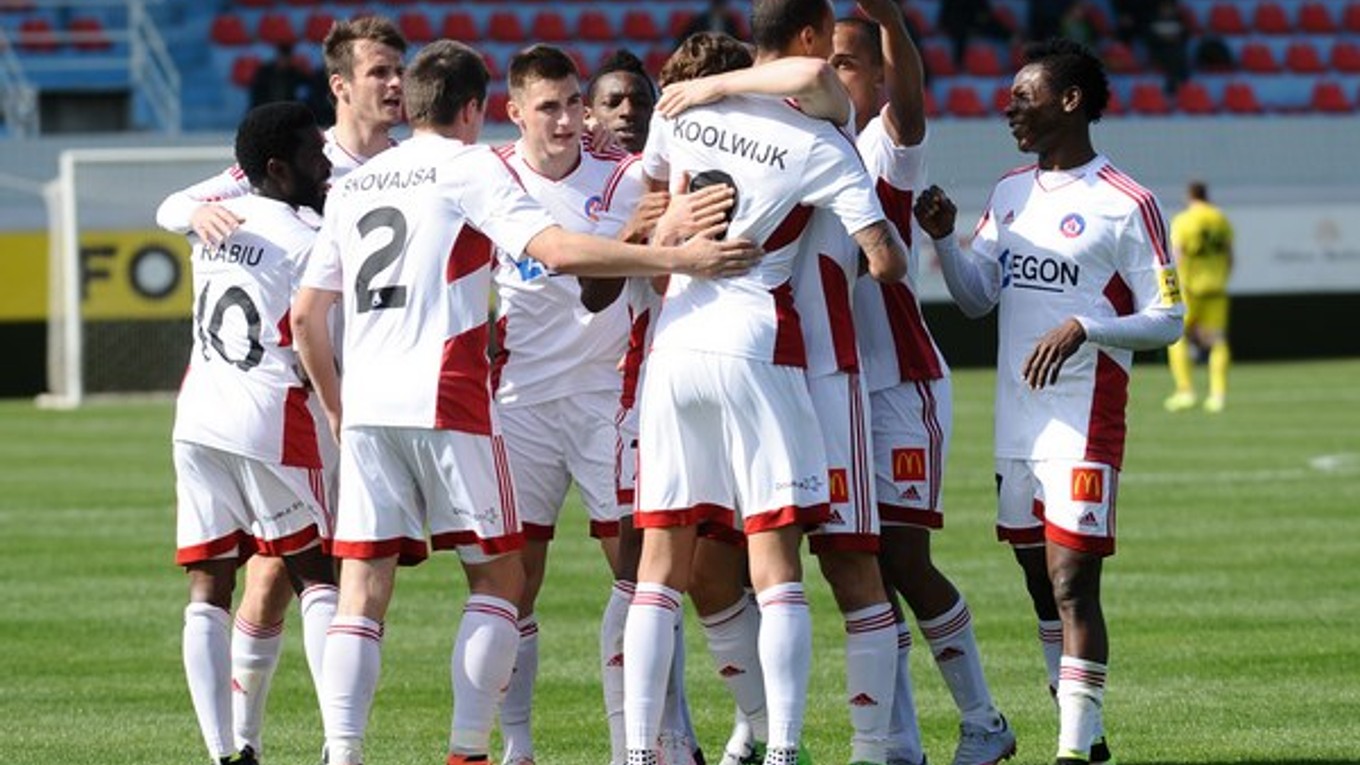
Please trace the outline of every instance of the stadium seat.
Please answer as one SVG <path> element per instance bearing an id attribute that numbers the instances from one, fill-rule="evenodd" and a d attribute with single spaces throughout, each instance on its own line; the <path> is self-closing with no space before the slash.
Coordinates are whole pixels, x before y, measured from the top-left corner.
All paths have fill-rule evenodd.
<path id="1" fill-rule="evenodd" d="M 990 43 L 982 42 L 972 42 L 966 48 L 964 58 L 964 69 L 968 75 L 979 77 L 997 77 L 1003 74 L 1001 63 L 996 50 Z"/>
<path id="2" fill-rule="evenodd" d="M 1130 109 L 1135 114 L 1151 116 L 1165 115 L 1171 113 L 1171 106 L 1162 88 L 1161 83 L 1147 82 L 1137 82 L 1132 89 L 1130 99 Z"/>
<path id="3" fill-rule="evenodd" d="M 931 18 L 916 5 L 908 3 L 901 6 L 909 28 L 914 31 L 918 40 L 934 35 L 936 31 L 933 26 Z M 855 5 L 857 12 L 860 6 Z"/>
<path id="4" fill-rule="evenodd" d="M 112 48 L 112 42 L 99 18 L 94 16 L 80 16 L 72 19 L 68 26 L 68 31 L 71 35 L 72 44 L 77 50 L 86 51 L 105 51 Z"/>
<path id="5" fill-rule="evenodd" d="M 313 11 L 308 14 L 304 21 L 303 36 L 309 43 L 321 44 L 335 22 L 334 16 L 326 11 Z"/>
<path id="6" fill-rule="evenodd" d="M 1227 84 L 1224 89 L 1222 103 L 1224 109 L 1235 114 L 1261 114 L 1263 109 L 1253 87 L 1248 81 L 1235 81 Z"/>
<path id="7" fill-rule="evenodd" d="M 1134 52 L 1130 46 L 1122 42 L 1115 40 L 1104 45 L 1101 51 L 1101 56 L 1110 72 L 1114 74 L 1127 74 L 1140 72 L 1142 68 Z"/>
<path id="8" fill-rule="evenodd" d="M 1267 0 L 1257 5 L 1253 14 L 1252 25 L 1256 32 L 1275 35 L 1288 34 L 1294 30 L 1284 7 L 1275 2 Z"/>
<path id="9" fill-rule="evenodd" d="M 1348 33 L 1360 34 L 1360 2 L 1351 2 L 1346 7 L 1343 12 L 1341 25 L 1343 30 Z"/>
<path id="10" fill-rule="evenodd" d="M 275 0 L 235 0 L 234 4 L 246 8 L 266 8 L 273 7 Z"/>
<path id="11" fill-rule="evenodd" d="M 490 80 L 494 82 L 499 81 L 504 78 L 504 69 L 494 55 L 483 52 L 482 57 L 487 68 Z"/>
<path id="12" fill-rule="evenodd" d="M 927 117 L 932 119 L 937 118 L 942 114 L 937 100 L 933 92 L 930 88 L 926 88 L 924 92 L 924 104 Z"/>
<path id="13" fill-rule="evenodd" d="M 471 42 L 479 40 L 480 36 L 474 19 L 469 13 L 458 11 L 452 11 L 445 16 L 442 26 L 442 37 L 462 42 Z"/>
<path id="14" fill-rule="evenodd" d="M 321 0 L 282 0 L 285 4 L 296 7 L 312 7 L 320 4 Z"/>
<path id="15" fill-rule="evenodd" d="M 1210 8 L 1208 16 L 1208 28 L 1210 32 L 1222 35 L 1231 35 L 1246 34 L 1248 30 L 1237 4 L 1226 2 L 1219 2 Z"/>
<path id="16" fill-rule="evenodd" d="M 271 12 L 263 15 L 260 20 L 257 29 L 257 35 L 260 41 L 275 45 L 296 43 L 297 37 L 289 17 L 282 13 Z"/>
<path id="17" fill-rule="evenodd" d="M 60 46 L 56 35 L 49 21 L 45 17 L 36 16 L 24 19 L 19 25 L 17 38 L 18 48 L 24 52 L 35 53 L 49 53 L 57 51 Z"/>
<path id="18" fill-rule="evenodd" d="M 435 37 L 433 26 L 428 17 L 421 11 L 405 11 L 399 17 L 399 27 L 403 36 L 411 43 L 422 44 L 432 41 Z"/>
<path id="19" fill-rule="evenodd" d="M 696 17 L 696 12 L 692 10 L 682 9 L 673 10 L 669 15 L 667 26 L 667 32 L 670 39 L 678 41 L 679 37 L 687 28 L 690 23 Z"/>
<path id="20" fill-rule="evenodd" d="M 504 122 L 508 121 L 507 110 L 509 99 L 508 94 L 502 91 L 490 93 L 488 97 L 486 117 L 489 121 L 498 122 Z"/>
<path id="21" fill-rule="evenodd" d="M 950 77 L 958 74 L 951 51 L 943 45 L 931 43 L 926 43 L 921 50 L 924 66 L 931 77 Z"/>
<path id="22" fill-rule="evenodd" d="M 623 16 L 622 29 L 623 37 L 632 40 L 652 42 L 661 40 L 662 36 L 654 18 L 650 12 L 637 10 L 630 10 Z"/>
<path id="23" fill-rule="evenodd" d="M 1108 38 L 1114 35 L 1114 26 L 1104 8 L 1099 3 L 1089 2 L 1085 4 L 1085 18 L 1095 31 L 1098 38 Z"/>
<path id="24" fill-rule="evenodd" d="M 1125 114 L 1126 110 L 1117 90 L 1111 88 L 1109 92 L 1109 98 L 1104 113 L 1105 115 L 1118 116 Z"/>
<path id="25" fill-rule="evenodd" d="M 231 72 L 231 82 L 239 87 L 248 88 L 251 84 L 257 71 L 261 65 L 261 59 L 256 55 L 246 54 L 237 57 L 233 62 Z"/>
<path id="26" fill-rule="evenodd" d="M 210 37 L 213 42 L 222 46 L 240 46 L 249 45 L 252 41 L 241 18 L 233 14 L 223 14 L 214 18 L 210 28 Z"/>
<path id="27" fill-rule="evenodd" d="M 1314 84 L 1311 97 L 1310 107 L 1313 111 L 1331 114 L 1347 114 L 1355 110 L 1353 105 L 1338 82 L 1329 80 L 1320 80 Z"/>
<path id="28" fill-rule="evenodd" d="M 530 37 L 536 41 L 550 43 L 559 43 L 573 39 L 564 17 L 556 11 L 550 10 L 542 10 L 535 14 L 531 23 Z"/>
<path id="29" fill-rule="evenodd" d="M 579 49 L 572 47 L 568 47 L 563 50 L 572 60 L 575 65 L 580 79 L 583 83 L 589 78 L 593 70 L 585 56 Z"/>
<path id="30" fill-rule="evenodd" d="M 1360 73 L 1360 44 L 1347 40 L 1338 40 L 1332 47 L 1330 55 L 1330 65 L 1332 69 L 1348 74 L 1355 74 Z"/>
<path id="31" fill-rule="evenodd" d="M 1241 69 L 1248 72 L 1266 74 L 1281 72 L 1281 67 L 1270 46 L 1262 42 L 1247 42 L 1242 48 L 1239 57 L 1239 61 Z"/>
<path id="32" fill-rule="evenodd" d="M 1192 37 L 1199 37 L 1203 31 L 1203 27 L 1200 22 L 1200 18 L 1193 7 L 1185 3 L 1180 3 L 1179 8 L 1182 21 Z"/>
<path id="33" fill-rule="evenodd" d="M 1011 86 L 1004 84 L 999 84 L 993 89 L 992 102 L 992 107 L 994 112 L 998 114 L 1003 114 L 1009 105 L 1011 98 Z"/>
<path id="34" fill-rule="evenodd" d="M 947 92 L 945 107 L 946 111 L 953 116 L 963 118 L 976 118 L 988 116 L 989 112 L 974 88 L 969 85 L 960 84 L 951 86 Z"/>
<path id="35" fill-rule="evenodd" d="M 522 43 L 527 39 L 523 27 L 517 14 L 507 11 L 498 11 L 490 15 L 487 26 L 487 38 L 497 42 Z"/>
<path id="36" fill-rule="evenodd" d="M 609 42 L 614 40 L 617 36 L 609 17 L 599 10 L 587 10 L 582 12 L 577 21 L 577 37 L 581 40 L 589 42 Z"/>
<path id="37" fill-rule="evenodd" d="M 1301 39 L 1290 44 L 1286 52 L 1285 59 L 1286 68 L 1292 72 L 1302 74 L 1317 74 L 1327 71 L 1327 66 L 1319 52 L 1312 42 Z"/>
<path id="38" fill-rule="evenodd" d="M 1023 31 L 1023 27 L 1014 8 L 1009 5 L 1003 4 L 992 6 L 994 19 L 1013 34 L 1018 33 Z"/>
<path id="39" fill-rule="evenodd" d="M 663 67 L 669 58 L 672 52 L 668 46 L 657 46 L 650 49 L 647 53 L 644 59 L 644 66 L 646 70 L 654 79 L 658 77 Z"/>
<path id="40" fill-rule="evenodd" d="M 1320 2 L 1304 2 L 1299 11 L 1298 26 L 1301 31 L 1311 34 L 1334 34 L 1337 30 L 1337 26 L 1328 6 Z"/>
<path id="41" fill-rule="evenodd" d="M 1205 115 L 1214 113 L 1216 109 L 1213 99 L 1207 88 L 1200 82 L 1193 80 L 1188 80 L 1180 85 L 1176 94 L 1176 107 L 1179 112 L 1194 115 Z"/>

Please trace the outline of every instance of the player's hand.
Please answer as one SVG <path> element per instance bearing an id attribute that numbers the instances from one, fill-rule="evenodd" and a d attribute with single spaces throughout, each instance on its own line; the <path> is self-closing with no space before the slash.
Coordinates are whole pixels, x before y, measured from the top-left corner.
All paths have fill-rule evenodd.
<path id="1" fill-rule="evenodd" d="M 222 242 L 242 224 L 244 220 L 221 205 L 210 203 L 198 206 L 190 217 L 190 225 L 193 232 L 203 241 L 214 246 Z"/>
<path id="2" fill-rule="evenodd" d="M 738 276 L 749 272 L 765 254 L 757 244 L 742 239 L 730 240 L 718 240 L 714 238 L 725 230 L 726 223 L 705 229 L 676 249 L 677 261 L 672 271 L 702 278 L 715 279 Z"/>
<path id="3" fill-rule="evenodd" d="M 869 18 L 881 25 L 892 22 L 896 18 L 901 18 L 901 8 L 896 0 L 858 0 L 858 6 Z"/>
<path id="4" fill-rule="evenodd" d="M 1055 383 L 1064 362 L 1076 352 L 1085 341 L 1087 336 L 1084 328 L 1075 318 L 1069 318 L 1061 325 L 1051 330 L 1042 337 L 1024 363 L 1022 373 L 1031 390 L 1038 390 Z"/>
<path id="5" fill-rule="evenodd" d="M 669 118 L 673 118 L 691 108 L 718 101 L 727 95 L 722 85 L 721 74 L 668 84 L 663 90 L 662 94 L 654 110 Z"/>
<path id="6" fill-rule="evenodd" d="M 653 241 L 665 244 L 677 243 L 715 226 L 720 226 L 718 236 L 725 231 L 730 211 L 735 202 L 735 188 L 726 184 L 716 184 L 692 193 L 678 193 L 671 195 L 664 213 L 657 222 Z M 688 187 L 688 178 L 684 178 L 683 187 Z"/>
<path id="7" fill-rule="evenodd" d="M 322 407 L 327 418 L 330 429 L 336 443 L 339 444 L 341 439 L 342 417 L 341 411 L 337 409 L 333 411 Z"/>
<path id="8" fill-rule="evenodd" d="M 645 243 L 652 235 L 658 221 L 665 212 L 670 201 L 670 194 L 664 191 L 645 192 L 637 204 L 632 215 L 618 236 L 624 242 Z"/>
<path id="9" fill-rule="evenodd" d="M 586 143 L 593 151 L 604 153 L 615 151 L 628 152 L 613 131 L 601 123 L 596 122 L 587 126 Z"/>
<path id="10" fill-rule="evenodd" d="M 913 208 L 914 215 L 921 228 L 934 239 L 943 239 L 953 234 L 957 213 L 956 207 L 942 189 L 935 185 L 932 185 L 920 194 Z"/>

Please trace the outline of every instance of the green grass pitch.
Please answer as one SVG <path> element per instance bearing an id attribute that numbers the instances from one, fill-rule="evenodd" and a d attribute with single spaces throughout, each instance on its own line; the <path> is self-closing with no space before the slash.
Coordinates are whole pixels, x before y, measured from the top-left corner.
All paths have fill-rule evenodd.
<path id="1" fill-rule="evenodd" d="M 1360 763 L 1360 360 L 1240 366 L 1234 369 L 1228 412 L 1166 414 L 1159 404 L 1171 385 L 1164 367 L 1143 363 L 1134 375 L 1129 446 L 1120 499 L 1119 554 L 1107 565 L 1104 596 L 1113 645 L 1106 713 L 1112 747 L 1120 763 Z M 23 401 L 0 405 L 0 761 L 4 765 L 206 763 L 180 664 L 180 628 L 187 585 L 173 562 L 174 518 L 169 436 L 173 412 L 169 402 L 100 404 L 72 412 L 39 411 Z M 955 374 L 955 428 L 945 493 L 948 523 L 935 540 L 937 561 L 969 598 L 993 693 L 1020 736 L 1017 763 L 1051 763 L 1057 719 L 1045 686 L 1034 623 L 1016 566 L 992 536 L 991 373 L 968 370 Z M 541 765 L 605 765 L 609 750 L 596 671 L 596 635 L 609 577 L 575 504 L 559 529 L 539 612 L 542 655 L 535 725 Z M 448 658 L 464 591 L 454 559 L 439 556 L 401 575 L 387 630 L 382 677 L 369 735 L 368 760 L 375 765 L 441 763 L 449 724 Z M 841 691 L 841 623 L 814 564 L 807 565 L 816 637 L 806 740 L 816 762 L 833 765 L 848 758 L 848 724 Z M 266 725 L 267 763 L 317 763 L 321 730 L 293 614 Z M 932 763 L 949 763 L 958 725 L 952 703 L 918 635 L 911 663 L 925 741 Z M 716 761 L 731 718 L 731 704 L 715 677 L 693 620 L 688 629 L 690 698 L 705 751 Z"/>

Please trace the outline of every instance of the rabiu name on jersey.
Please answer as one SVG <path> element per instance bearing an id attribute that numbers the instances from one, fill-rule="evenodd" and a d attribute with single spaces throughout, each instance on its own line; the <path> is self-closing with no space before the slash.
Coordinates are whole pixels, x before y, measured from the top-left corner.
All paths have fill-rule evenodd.
<path id="1" fill-rule="evenodd" d="M 241 264 L 253 267 L 259 265 L 266 250 L 262 246 L 223 242 L 214 248 L 205 243 L 200 246 L 198 256 L 202 261 Z"/>
<path id="2" fill-rule="evenodd" d="M 672 127 L 673 137 L 691 143 L 695 143 L 743 158 L 753 162 L 782 170 L 786 169 L 785 160 L 789 150 L 751 137 L 729 132 L 726 128 L 704 125 L 692 120 L 676 119 Z"/>
<path id="3" fill-rule="evenodd" d="M 1079 284 L 1080 268 L 1077 263 L 1065 260 L 1048 257 L 1018 254 L 1006 249 L 1000 256 L 1002 271 L 1002 288 L 1027 289 L 1048 292 L 1062 292 L 1069 287 L 1074 288 Z"/>

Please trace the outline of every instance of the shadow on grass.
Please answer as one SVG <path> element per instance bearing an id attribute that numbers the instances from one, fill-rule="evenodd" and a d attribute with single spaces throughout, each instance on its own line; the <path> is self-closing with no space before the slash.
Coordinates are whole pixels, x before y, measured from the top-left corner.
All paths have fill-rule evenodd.
<path id="1" fill-rule="evenodd" d="M 1314 758 L 1303 757 L 1301 758 L 1282 758 L 1241 760 L 1237 759 L 1229 760 L 1216 760 L 1204 761 L 1198 765 L 1356 765 L 1357 759 Z M 1140 759 L 1117 756 L 1116 761 L 1121 765 L 1180 765 L 1185 761 L 1173 759 Z"/>

